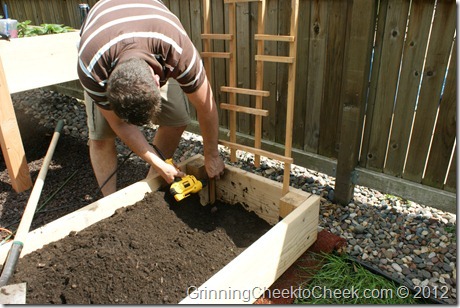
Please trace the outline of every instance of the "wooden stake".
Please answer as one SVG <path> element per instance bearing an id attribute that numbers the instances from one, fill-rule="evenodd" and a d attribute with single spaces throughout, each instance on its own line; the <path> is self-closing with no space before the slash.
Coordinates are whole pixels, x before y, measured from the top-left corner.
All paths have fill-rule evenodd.
<path id="1" fill-rule="evenodd" d="M 0 144 L 8 171 L 13 189 L 17 192 L 22 192 L 32 187 L 32 182 L 29 171 L 24 150 L 18 125 L 6 79 L 1 58 L 0 59 L 0 140 Z"/>

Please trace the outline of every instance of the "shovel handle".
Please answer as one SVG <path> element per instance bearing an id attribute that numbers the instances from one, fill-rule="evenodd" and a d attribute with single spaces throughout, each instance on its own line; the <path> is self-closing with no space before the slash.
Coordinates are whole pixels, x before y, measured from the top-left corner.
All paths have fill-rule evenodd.
<path id="1" fill-rule="evenodd" d="M 39 172 L 38 176 L 36 180 L 27 204 L 23 214 L 18 228 L 15 237 L 15 241 L 23 242 L 25 238 L 29 231 L 32 220 L 35 213 L 36 209 L 41 193 L 43 186 L 51 160 L 59 138 L 63 125 L 63 120 L 59 120 L 56 127 L 49 147 L 44 159 L 43 164 Z"/>
<path id="2" fill-rule="evenodd" d="M 6 286 L 10 278 L 13 274 L 24 244 L 23 243 L 24 239 L 28 233 L 39 199 L 48 168 L 63 126 L 63 121 L 59 120 L 55 129 L 51 143 L 45 156 L 43 164 L 33 188 L 19 225 L 18 229 L 15 236 L 15 239 L 12 244 L 9 251 L 0 276 L 0 287 Z"/>
<path id="3" fill-rule="evenodd" d="M 23 247 L 23 243 L 21 242 L 14 241 L 11 246 L 9 251 L 1 273 L 0 280 L 0 287 L 6 286 L 7 285 L 10 278 L 13 274 L 16 267 L 17 262 L 21 253 Z"/>

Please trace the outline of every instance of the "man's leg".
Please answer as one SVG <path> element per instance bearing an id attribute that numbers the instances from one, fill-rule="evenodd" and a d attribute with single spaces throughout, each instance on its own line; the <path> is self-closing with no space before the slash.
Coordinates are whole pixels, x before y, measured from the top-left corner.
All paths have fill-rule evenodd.
<path id="1" fill-rule="evenodd" d="M 101 189 L 103 196 L 107 196 L 115 192 L 116 188 L 117 177 L 115 172 L 117 167 L 117 155 L 114 138 L 98 140 L 89 140 L 89 146 L 91 162 L 99 187 L 103 187 Z"/>
<path id="2" fill-rule="evenodd" d="M 117 154 L 115 144 L 115 140 L 116 136 L 102 114 L 87 93 L 85 91 L 85 100 L 89 138 L 89 143 L 88 141 L 91 162 L 99 187 L 102 187 L 101 191 L 104 197 L 116 191 L 116 174 L 113 174 L 116 170 L 117 166 Z M 112 174 L 114 175 L 109 179 Z"/>
<path id="3" fill-rule="evenodd" d="M 162 98 L 162 109 L 161 114 L 157 117 L 159 126 L 156 132 L 153 142 L 167 159 L 172 157 L 180 141 L 182 134 L 190 122 L 188 100 L 177 82 L 173 79 L 170 79 L 160 90 Z M 151 167 L 147 176 L 148 177 L 152 176 L 155 172 Z"/>
<path id="4" fill-rule="evenodd" d="M 171 158 L 174 154 L 174 153 L 177 148 L 181 138 L 182 134 L 185 130 L 187 126 L 172 127 L 170 126 L 159 126 L 155 134 L 153 142 L 162 152 L 163 155 L 167 158 Z"/>

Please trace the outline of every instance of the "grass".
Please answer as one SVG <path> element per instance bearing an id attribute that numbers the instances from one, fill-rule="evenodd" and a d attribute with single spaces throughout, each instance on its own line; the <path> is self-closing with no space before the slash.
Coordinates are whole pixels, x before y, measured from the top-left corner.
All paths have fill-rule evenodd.
<path id="1" fill-rule="evenodd" d="M 444 227 L 444 230 L 448 233 L 456 234 L 456 225 L 452 224 L 450 225 L 448 225 Z"/>
<path id="2" fill-rule="evenodd" d="M 373 304 L 377 305 L 392 304 L 419 304 L 424 303 L 414 299 L 407 288 L 398 285 L 382 276 L 372 273 L 361 266 L 353 263 L 348 260 L 346 255 L 339 256 L 330 254 L 321 255 L 325 260 L 325 264 L 317 273 L 311 272 L 311 269 L 303 268 L 307 274 L 313 276 L 311 281 L 299 291 L 295 304 Z"/>

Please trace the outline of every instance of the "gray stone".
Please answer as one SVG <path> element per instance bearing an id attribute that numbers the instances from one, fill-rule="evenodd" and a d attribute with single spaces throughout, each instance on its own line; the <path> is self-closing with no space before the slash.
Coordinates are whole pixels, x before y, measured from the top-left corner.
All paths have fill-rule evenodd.
<path id="1" fill-rule="evenodd" d="M 419 272 L 421 276 L 422 277 L 425 279 L 428 279 L 432 277 L 431 273 L 426 270 L 422 270 Z"/>
<path id="2" fill-rule="evenodd" d="M 445 263 L 442 265 L 442 269 L 446 271 L 447 272 L 452 272 L 453 269 L 452 268 L 449 264 Z"/>
<path id="3" fill-rule="evenodd" d="M 400 265 L 396 263 L 392 263 L 392 265 L 393 269 L 394 269 L 398 272 L 402 272 L 402 269 Z"/>

